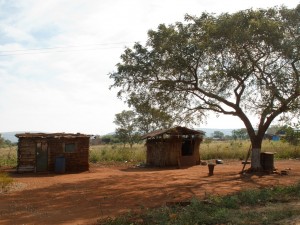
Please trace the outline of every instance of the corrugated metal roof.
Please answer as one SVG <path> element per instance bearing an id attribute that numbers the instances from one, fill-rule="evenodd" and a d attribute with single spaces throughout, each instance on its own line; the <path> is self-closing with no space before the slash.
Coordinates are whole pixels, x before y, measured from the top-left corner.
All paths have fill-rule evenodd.
<path id="1" fill-rule="evenodd" d="M 144 135 L 143 137 L 142 135 L 142 139 L 151 138 L 164 134 L 175 135 L 203 135 L 206 133 L 200 130 L 194 130 L 184 127 L 177 126 L 177 127 L 166 129 L 157 130 Z"/>
<path id="2" fill-rule="evenodd" d="M 75 133 L 21 133 L 14 135 L 19 138 L 70 138 L 85 137 L 89 137 L 92 135 L 87 135 L 79 133 L 73 134 Z"/>

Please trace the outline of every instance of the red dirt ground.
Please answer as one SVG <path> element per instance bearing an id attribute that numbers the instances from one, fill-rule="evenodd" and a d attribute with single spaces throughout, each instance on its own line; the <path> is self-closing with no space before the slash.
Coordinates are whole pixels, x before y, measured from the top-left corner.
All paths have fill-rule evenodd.
<path id="1" fill-rule="evenodd" d="M 183 201 L 196 197 L 200 198 L 210 194 L 226 194 L 249 188 L 258 188 L 276 185 L 289 185 L 300 181 L 300 160 L 283 160 L 274 162 L 278 172 L 288 169 L 289 175 L 270 174 L 266 175 L 239 175 L 242 165 L 240 161 L 227 161 L 216 166 L 213 176 L 208 176 L 208 167 L 199 165 L 185 169 L 170 169 L 136 168 L 125 166 L 91 166 L 90 171 L 77 174 L 12 174 L 16 183 L 16 189 L 9 192 L 0 194 L 0 224 L 93 224 L 100 218 L 111 216 L 116 216 L 129 211 L 137 211 L 142 209 L 163 206 L 168 202 Z"/>

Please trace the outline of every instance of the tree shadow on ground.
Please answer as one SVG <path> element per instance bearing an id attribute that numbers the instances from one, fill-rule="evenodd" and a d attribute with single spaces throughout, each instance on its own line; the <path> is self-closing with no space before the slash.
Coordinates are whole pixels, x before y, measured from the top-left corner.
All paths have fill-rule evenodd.
<path id="1" fill-rule="evenodd" d="M 0 210 L 0 224 L 61 224 L 66 223 L 73 224 L 94 222 L 99 218 L 118 215 L 130 211 L 138 211 L 148 208 L 163 206 L 168 202 L 189 200 L 193 198 L 203 198 L 208 194 L 229 194 L 244 189 L 256 187 L 257 188 L 285 183 L 284 181 L 274 175 L 263 176 L 253 175 L 242 176 L 235 171 L 225 171 L 220 165 L 213 176 L 208 176 L 208 168 L 200 166 L 184 170 L 172 169 L 167 170 L 163 169 L 143 168 L 109 168 L 110 173 L 105 174 L 104 168 L 96 168 L 92 173 L 86 172 L 78 175 L 78 179 L 68 180 L 69 174 L 65 174 L 62 176 L 54 174 L 14 174 L 16 179 L 21 177 L 26 178 L 26 182 L 32 178 L 37 185 L 42 180 L 50 181 L 45 187 L 30 188 L 7 194 L 1 195 Z M 77 177 L 77 175 L 70 174 L 70 176 Z M 299 176 L 294 178 L 299 181 Z M 55 179 L 55 183 L 50 182 Z"/>

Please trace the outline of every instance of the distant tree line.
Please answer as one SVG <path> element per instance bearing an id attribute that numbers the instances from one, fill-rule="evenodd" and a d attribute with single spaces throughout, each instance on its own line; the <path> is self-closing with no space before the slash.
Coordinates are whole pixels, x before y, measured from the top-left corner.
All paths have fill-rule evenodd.
<path id="1" fill-rule="evenodd" d="M 232 134 L 230 135 L 225 135 L 223 132 L 219 131 L 215 131 L 211 134 L 211 138 L 213 139 L 220 140 L 244 140 L 249 139 L 249 137 L 246 129 L 244 128 L 240 128 L 242 129 L 238 129 L 232 130 Z"/>
<path id="2" fill-rule="evenodd" d="M 91 145 L 108 144 L 121 144 L 125 145 L 128 144 L 132 147 L 133 144 L 141 142 L 141 137 L 142 133 L 132 124 L 127 127 L 125 125 L 116 129 L 116 133 L 108 134 L 102 136 L 98 135 L 94 136 L 91 140 Z M 293 145 L 300 145 L 300 130 L 291 127 L 286 125 L 284 126 L 274 125 L 269 128 L 267 132 L 266 139 L 272 140 L 272 136 L 280 136 L 281 141 L 287 142 Z M 210 142 L 214 140 L 250 140 L 246 129 L 242 128 L 240 129 L 236 129 L 232 130 L 231 135 L 226 135 L 221 131 L 214 131 L 211 135 L 206 137 L 205 139 Z M 120 114 L 117 115 L 120 116 Z"/>
<path id="3" fill-rule="evenodd" d="M 13 143 L 9 140 L 3 138 L 1 134 L 0 135 L 0 148 L 8 147 L 13 145 L 17 145 L 14 143 Z"/>
<path id="4" fill-rule="evenodd" d="M 299 145 L 300 143 L 300 129 L 294 128 L 290 126 L 286 125 L 282 126 L 278 125 L 272 125 L 274 126 L 270 126 L 270 127 L 266 133 L 265 138 L 266 139 L 272 140 L 273 136 L 277 136 L 282 141 L 288 142 L 290 144 L 295 145 Z M 211 137 L 207 137 L 207 138 L 211 138 L 217 140 L 248 140 L 249 138 L 247 131 L 245 128 L 240 128 L 242 129 L 238 129 L 232 130 L 232 135 L 225 135 L 223 132 L 219 131 L 214 131 L 211 135 Z"/>

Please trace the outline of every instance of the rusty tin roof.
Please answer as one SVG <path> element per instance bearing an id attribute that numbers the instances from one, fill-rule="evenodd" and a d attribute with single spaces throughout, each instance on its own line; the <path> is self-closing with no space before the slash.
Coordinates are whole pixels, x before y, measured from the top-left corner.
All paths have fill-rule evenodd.
<path id="1" fill-rule="evenodd" d="M 27 133 L 19 133 L 15 135 L 16 137 L 21 138 L 72 138 L 85 137 L 89 137 L 92 135 L 88 135 L 79 133 L 45 133 L 29 133 L 25 132 Z"/>
<path id="2" fill-rule="evenodd" d="M 184 127 L 177 126 L 177 127 L 166 129 L 157 130 L 144 135 L 143 137 L 142 135 L 142 139 L 151 138 L 165 134 L 174 135 L 203 135 L 206 133 L 200 130 L 194 130 Z"/>

